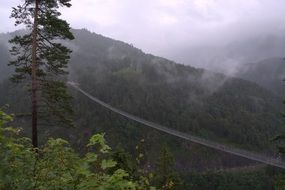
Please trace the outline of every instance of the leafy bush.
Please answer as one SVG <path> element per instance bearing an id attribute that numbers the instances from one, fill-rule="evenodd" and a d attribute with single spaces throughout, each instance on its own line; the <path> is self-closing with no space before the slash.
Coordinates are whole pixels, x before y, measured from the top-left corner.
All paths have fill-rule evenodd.
<path id="1" fill-rule="evenodd" d="M 93 189 L 100 190 L 119 190 L 154 189 L 149 184 L 147 179 L 143 178 L 139 180 L 132 180 L 127 172 L 117 167 L 115 170 L 111 170 L 118 164 L 111 159 L 110 148 L 106 143 L 104 138 L 104 134 L 96 134 L 90 139 L 88 144 L 89 152 L 84 156 L 80 156 L 70 147 L 68 142 L 62 139 L 50 139 L 40 149 L 34 149 L 29 138 L 20 137 L 18 133 L 22 130 L 8 126 L 8 122 L 12 121 L 12 117 L 0 111 L 0 190 L 17 190 L 22 189 L 47 190 L 89 190 Z"/>

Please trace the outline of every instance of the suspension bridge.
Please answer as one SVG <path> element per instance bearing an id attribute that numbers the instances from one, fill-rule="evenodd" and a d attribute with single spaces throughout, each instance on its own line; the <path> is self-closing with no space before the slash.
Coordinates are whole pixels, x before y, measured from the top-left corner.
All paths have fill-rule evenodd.
<path id="1" fill-rule="evenodd" d="M 68 86 L 69 85 L 87 97 L 91 100 L 111 111 L 116 113 L 129 119 L 139 123 L 157 130 L 179 138 L 211 148 L 224 152 L 241 157 L 246 158 L 250 160 L 259 162 L 268 165 L 280 168 L 285 169 L 285 164 L 282 160 L 256 153 L 252 152 L 242 149 L 233 147 L 219 143 L 199 137 L 196 136 L 191 134 L 181 132 L 155 123 L 141 118 L 128 113 L 122 110 L 115 108 L 93 96 L 82 89 L 81 89 L 77 83 L 72 82 L 68 82 Z"/>

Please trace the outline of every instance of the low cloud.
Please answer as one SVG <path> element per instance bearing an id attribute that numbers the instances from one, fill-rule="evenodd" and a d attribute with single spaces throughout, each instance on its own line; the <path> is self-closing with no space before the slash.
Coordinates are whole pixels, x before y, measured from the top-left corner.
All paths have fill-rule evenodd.
<path id="1" fill-rule="evenodd" d="M 75 28 L 86 28 L 94 32 L 110 37 L 130 43 L 146 52 L 172 59 L 185 64 L 191 64 L 200 67 L 208 67 L 214 58 L 219 62 L 223 62 L 224 65 L 234 65 L 238 62 L 243 61 L 247 61 L 247 57 L 235 56 L 219 58 L 221 61 L 216 58 L 226 55 L 218 55 L 231 44 L 249 40 L 253 38 L 258 39 L 266 38 L 266 36 L 276 36 L 282 38 L 285 31 L 285 23 L 282 18 L 285 18 L 285 1 L 275 0 L 250 0 L 246 1 L 234 0 L 141 0 L 134 1 L 132 0 L 86 0 L 76 1 L 72 1 L 73 6 L 70 9 L 62 8 L 63 17 Z M 0 27 L 0 32 L 12 31 L 17 29 L 13 27 L 13 19 L 9 19 L 11 8 L 19 3 L 19 0 L 0 1 L 0 15 L 3 20 L 1 24 L 5 27 Z M 205 61 L 199 58 L 195 58 L 195 52 L 204 48 L 212 55 Z M 229 68 L 229 72 L 234 72 L 232 68 Z M 189 54 L 193 56 L 190 59 Z"/>

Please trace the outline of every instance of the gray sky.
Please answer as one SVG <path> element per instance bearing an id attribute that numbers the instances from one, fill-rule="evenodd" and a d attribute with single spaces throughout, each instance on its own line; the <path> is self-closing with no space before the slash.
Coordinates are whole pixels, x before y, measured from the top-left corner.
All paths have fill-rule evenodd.
<path id="1" fill-rule="evenodd" d="M 62 13 L 64 18 L 70 23 L 73 28 L 86 28 L 100 34 L 130 43 L 146 52 L 170 58 L 176 57 L 170 53 L 176 50 L 185 49 L 189 48 L 214 44 L 221 46 L 239 39 L 245 40 L 254 36 L 271 35 L 278 35 L 285 31 L 285 0 L 72 0 L 73 7 L 67 9 L 63 9 Z M 13 25 L 13 19 L 9 19 L 11 7 L 19 4 L 22 0 L 0 0 L 0 18 L 2 18 L 0 32 L 12 31 L 16 29 Z"/>

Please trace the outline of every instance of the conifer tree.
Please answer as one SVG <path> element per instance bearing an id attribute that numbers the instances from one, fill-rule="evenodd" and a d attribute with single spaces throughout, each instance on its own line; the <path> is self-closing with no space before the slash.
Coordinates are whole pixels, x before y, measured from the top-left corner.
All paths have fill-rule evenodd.
<path id="1" fill-rule="evenodd" d="M 164 146 L 161 151 L 159 157 L 158 163 L 156 164 L 156 168 L 154 174 L 154 182 L 156 186 L 163 190 L 172 190 L 176 188 L 181 185 L 181 180 L 177 173 L 176 174 L 174 166 L 175 162 L 173 156 L 169 150 L 166 146 Z"/>
<path id="2" fill-rule="evenodd" d="M 10 51 L 14 59 L 10 63 L 9 65 L 15 66 L 15 73 L 12 77 L 13 82 L 21 82 L 29 85 L 30 89 L 32 104 L 32 142 L 34 147 L 38 147 L 38 136 L 37 131 L 39 118 L 49 118 L 49 121 L 71 122 L 70 118 L 72 111 L 70 102 L 71 98 L 66 91 L 65 78 L 63 75 L 67 74 L 67 68 L 70 57 L 71 50 L 61 44 L 61 40 L 72 40 L 74 37 L 70 30 L 69 24 L 64 20 L 58 17 L 62 14 L 58 10 L 60 6 L 65 7 L 71 7 L 70 0 L 26 0 L 20 5 L 12 9 L 11 17 L 15 18 L 15 25 L 25 25 L 26 29 L 22 33 L 24 34 L 15 36 L 10 42 L 13 45 Z"/>

